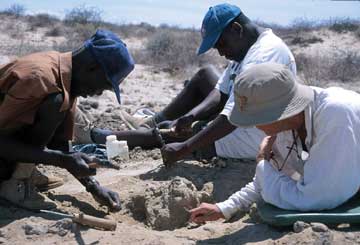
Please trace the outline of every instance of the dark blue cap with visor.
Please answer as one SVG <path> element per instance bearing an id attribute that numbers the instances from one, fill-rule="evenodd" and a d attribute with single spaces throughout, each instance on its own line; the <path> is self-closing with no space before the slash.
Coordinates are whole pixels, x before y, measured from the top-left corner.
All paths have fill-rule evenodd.
<path id="1" fill-rule="evenodd" d="M 124 42 L 122 42 L 118 36 L 112 32 L 108 30 L 99 29 L 90 39 L 85 42 L 84 47 L 89 50 L 94 58 L 100 65 L 105 73 L 107 78 L 111 83 L 116 96 L 120 105 L 120 92 L 119 85 L 122 80 L 134 69 L 134 61 L 127 48 Z"/>
<path id="2" fill-rule="evenodd" d="M 201 30 L 202 39 L 203 39 L 201 44 L 197 52 L 198 55 L 202 54 L 206 52 L 210 49 L 213 48 L 224 30 L 229 23 L 242 13 L 241 9 L 234 5 L 225 3 L 221 4 L 211 7 L 210 7 L 203 20 Z"/>

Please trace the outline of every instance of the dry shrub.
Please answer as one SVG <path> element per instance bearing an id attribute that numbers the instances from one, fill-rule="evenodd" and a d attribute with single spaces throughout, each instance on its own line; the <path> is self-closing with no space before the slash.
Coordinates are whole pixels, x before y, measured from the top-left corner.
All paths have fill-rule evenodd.
<path id="1" fill-rule="evenodd" d="M 11 56 L 22 56 L 33 53 L 47 51 L 52 50 L 52 47 L 44 44 L 40 42 L 38 43 L 29 42 L 23 39 L 22 39 L 20 43 L 18 44 L 0 45 L 0 48 L 3 54 Z"/>
<path id="2" fill-rule="evenodd" d="M 302 47 L 306 47 L 312 44 L 320 42 L 322 43 L 323 41 L 323 39 L 313 36 L 306 38 L 307 37 L 296 36 L 291 42 L 291 44 L 296 45 L 298 44 L 299 45 Z"/>
<path id="3" fill-rule="evenodd" d="M 59 25 L 55 25 L 55 26 L 51 28 L 47 31 L 45 32 L 45 36 L 49 36 L 54 37 L 62 36 L 64 32 L 63 29 L 63 27 Z"/>
<path id="4" fill-rule="evenodd" d="M 355 32 L 355 36 L 359 39 L 360 39 L 360 28 Z"/>
<path id="5" fill-rule="evenodd" d="M 163 28 L 151 35 L 149 38 L 145 46 L 145 51 L 144 49 L 143 55 L 138 62 L 143 63 L 159 65 L 169 69 L 170 71 L 174 71 L 185 68 L 186 66 L 193 65 L 199 63 L 201 58 L 197 57 L 196 54 L 197 49 L 199 46 L 201 37 L 199 33 L 194 30 L 184 30 L 180 31 L 176 29 L 167 28 Z"/>
<path id="6" fill-rule="evenodd" d="M 69 25 L 70 26 L 74 26 L 79 24 L 84 25 L 86 25 L 90 23 L 94 25 L 98 26 L 103 22 L 102 17 L 102 11 L 96 7 L 92 7 L 84 5 L 80 5 L 80 6 L 74 8 L 67 12 L 64 19 L 65 24 Z"/>
<path id="7" fill-rule="evenodd" d="M 26 11 L 26 9 L 24 5 L 16 3 L 9 5 L 11 6 L 2 11 L 4 13 L 8 15 L 14 16 L 17 17 L 24 16 Z"/>
<path id="8" fill-rule="evenodd" d="M 309 83 L 316 86 L 324 86 L 328 81 L 333 80 L 344 82 L 359 81 L 360 79 L 360 57 L 359 53 L 351 51 L 346 51 L 342 50 L 340 51 L 329 55 L 323 56 L 319 54 L 306 55 L 303 53 L 297 54 L 295 58 L 297 65 L 298 70 Z"/>
<path id="9" fill-rule="evenodd" d="M 37 29 L 38 28 L 46 27 L 50 27 L 59 22 L 61 21 L 55 16 L 50 15 L 46 13 L 39 13 L 41 14 L 27 16 L 27 21 L 31 30 L 33 31 Z"/>
<path id="10" fill-rule="evenodd" d="M 333 31 L 338 33 L 353 32 L 357 31 L 359 28 L 359 21 L 354 20 L 347 18 L 345 19 L 336 19 L 331 22 L 333 22 L 329 27 L 329 29 Z"/>
<path id="11" fill-rule="evenodd" d="M 146 23 L 134 24 L 119 24 L 103 23 L 103 26 L 108 29 L 116 33 L 122 38 L 129 38 L 133 37 L 140 38 L 145 38 L 150 36 L 156 32 L 157 28 L 151 25 Z"/>
<path id="12" fill-rule="evenodd" d="M 96 31 L 103 23 L 101 15 L 102 15 L 102 11 L 96 7 L 92 7 L 84 5 L 80 5 L 79 7 L 75 7 L 66 13 L 64 20 L 65 25 L 72 31 L 68 31 L 64 34 L 67 40 L 66 43 L 57 46 L 56 48 L 61 51 L 68 51 L 78 47 L 86 40 L 92 36 Z"/>
<path id="13" fill-rule="evenodd" d="M 309 20 L 308 18 L 295 18 L 290 25 L 291 30 L 297 33 L 306 32 L 313 30 L 314 30 L 320 26 L 318 22 L 313 20 Z"/>

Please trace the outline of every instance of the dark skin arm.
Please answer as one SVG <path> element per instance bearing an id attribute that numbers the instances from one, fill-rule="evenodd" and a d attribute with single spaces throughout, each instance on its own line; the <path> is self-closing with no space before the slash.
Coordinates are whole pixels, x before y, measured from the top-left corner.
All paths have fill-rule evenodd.
<path id="1" fill-rule="evenodd" d="M 66 169 L 75 176 L 80 178 L 86 176 L 93 175 L 97 172 L 89 167 L 86 163 L 90 160 L 84 154 L 80 154 L 76 153 L 72 154 L 66 154 L 60 151 L 46 149 L 42 148 L 29 144 L 23 143 L 22 141 L 14 139 L 8 136 L 0 136 L 0 145 L 3 145 L 0 148 L 0 157 L 9 161 L 17 162 L 32 163 L 42 163 L 46 165 L 51 165 L 64 168 Z"/>
<path id="2" fill-rule="evenodd" d="M 226 116 L 222 115 L 218 115 L 212 123 L 202 130 L 197 134 L 185 141 L 180 143 L 173 143 L 165 145 L 161 150 L 163 158 L 164 164 L 170 164 L 184 158 L 185 156 L 189 154 L 195 150 L 210 144 L 232 132 L 236 127 L 229 122 Z"/>

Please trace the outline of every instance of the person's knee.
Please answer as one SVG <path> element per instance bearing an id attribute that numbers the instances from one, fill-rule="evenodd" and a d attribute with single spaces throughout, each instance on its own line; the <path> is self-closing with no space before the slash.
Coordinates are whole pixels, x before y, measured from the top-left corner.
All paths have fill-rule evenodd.
<path id="1" fill-rule="evenodd" d="M 218 72 L 214 66 L 210 65 L 211 66 L 206 66 L 199 69 L 195 75 L 191 78 L 189 84 L 188 82 L 188 86 L 192 86 L 193 87 L 198 88 L 201 90 L 208 90 L 214 88 L 220 76 Z"/>
<path id="2" fill-rule="evenodd" d="M 200 80 L 205 81 L 212 84 L 216 84 L 220 76 L 219 73 L 215 67 L 211 65 L 210 65 L 200 68 L 200 69 L 197 74 Z"/>

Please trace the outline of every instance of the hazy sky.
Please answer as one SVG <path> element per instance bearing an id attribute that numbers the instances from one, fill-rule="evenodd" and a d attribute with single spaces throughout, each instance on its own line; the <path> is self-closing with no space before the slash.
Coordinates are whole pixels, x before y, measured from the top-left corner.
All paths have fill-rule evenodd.
<path id="1" fill-rule="evenodd" d="M 82 4 L 93 7 L 97 7 L 103 11 L 103 18 L 108 21 L 119 23 L 133 23 L 146 22 L 155 25 L 163 23 L 185 27 L 194 27 L 199 28 L 203 17 L 209 6 L 225 2 L 232 3 L 238 5 L 249 18 L 285 25 L 290 23 L 297 18 L 306 18 L 312 20 L 319 20 L 339 17 L 341 18 L 348 17 L 360 19 L 360 1 L 346 1 L 342 0 L 338 1 L 316 0 L 232 0 L 226 1 L 204 0 L 145 0 L 96 0 L 82 1 L 62 0 L 56 1 L 34 0 L 19 0 L 15 1 L 7 0 L 0 0 L 0 9 L 4 9 L 14 3 L 18 3 L 24 5 L 27 9 L 27 13 L 34 13 L 45 12 L 57 15 L 61 17 L 65 15 L 66 11 Z"/>

